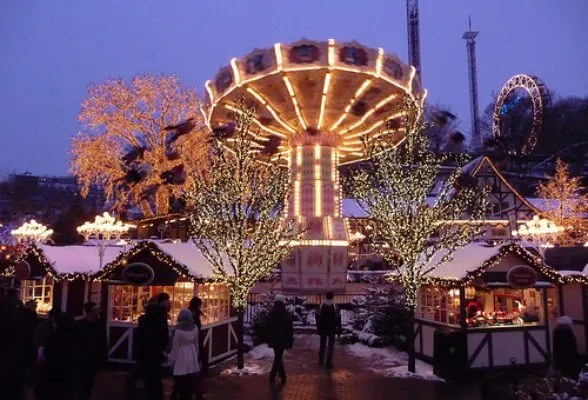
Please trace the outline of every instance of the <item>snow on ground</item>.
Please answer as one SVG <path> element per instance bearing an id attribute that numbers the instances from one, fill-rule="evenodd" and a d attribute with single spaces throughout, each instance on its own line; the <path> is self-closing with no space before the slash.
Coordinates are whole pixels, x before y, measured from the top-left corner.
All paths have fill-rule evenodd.
<path id="1" fill-rule="evenodd" d="M 360 343 L 354 344 L 345 346 L 346 351 L 355 357 L 363 359 L 369 364 L 374 372 L 390 377 L 403 378 L 413 378 L 429 380 L 442 380 L 433 374 L 433 367 L 429 364 L 420 360 L 416 360 L 416 373 L 411 373 L 407 371 L 408 357 L 407 353 L 399 351 L 393 347 L 388 347 L 378 348 L 370 347 Z"/>
<path id="2" fill-rule="evenodd" d="M 247 353 L 245 355 L 245 365 L 243 369 L 238 369 L 236 366 L 223 370 L 222 374 L 236 375 L 240 376 L 251 375 L 259 375 L 266 374 L 270 371 L 273 360 L 273 350 L 266 345 L 268 344 L 263 344 L 253 348 Z"/>

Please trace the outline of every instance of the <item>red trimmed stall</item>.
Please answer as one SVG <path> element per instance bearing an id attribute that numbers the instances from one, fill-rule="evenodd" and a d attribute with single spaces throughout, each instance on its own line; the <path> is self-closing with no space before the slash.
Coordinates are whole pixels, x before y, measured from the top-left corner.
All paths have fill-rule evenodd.
<path id="1" fill-rule="evenodd" d="M 231 309 L 228 289 L 225 285 L 217 284 L 211 281 L 212 271 L 209 264 L 193 244 L 185 243 L 157 243 L 150 241 L 143 241 L 120 255 L 94 276 L 95 281 L 102 281 L 101 308 L 106 311 L 106 319 L 109 347 L 109 360 L 113 362 L 130 363 L 134 362 L 133 350 L 138 318 L 148 300 L 163 291 L 170 295 L 172 308 L 170 314 L 169 324 L 172 329 L 180 309 L 187 307 L 190 300 L 196 294 L 202 299 L 204 345 L 208 354 L 209 362 L 214 363 L 231 356 L 237 352 L 237 319 Z"/>

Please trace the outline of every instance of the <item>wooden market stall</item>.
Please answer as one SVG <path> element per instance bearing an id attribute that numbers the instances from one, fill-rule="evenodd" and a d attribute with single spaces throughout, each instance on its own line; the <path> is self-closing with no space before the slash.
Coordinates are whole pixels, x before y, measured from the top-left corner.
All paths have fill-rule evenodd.
<path id="1" fill-rule="evenodd" d="M 13 280 L 12 286 L 19 290 L 21 301 L 25 303 L 30 300 L 35 300 L 37 304 L 37 312 L 42 316 L 54 307 L 69 313 L 75 317 L 83 316 L 83 304 L 90 300 L 99 302 L 100 291 L 98 286 L 92 283 L 91 277 L 99 270 L 99 258 L 97 248 L 93 246 L 53 246 L 32 244 L 26 248 L 10 267 L 5 270 L 3 275 Z M 119 247 L 106 247 L 104 255 L 104 261 L 108 262 L 113 260 L 122 249 Z"/>
<path id="2" fill-rule="evenodd" d="M 549 364 L 552 355 L 551 334 L 558 312 L 558 288 L 562 281 L 561 275 L 556 271 L 544 265 L 538 256 L 515 244 L 494 247 L 478 243 L 473 243 L 455 252 L 453 260 L 442 264 L 428 275 L 426 284 L 420 289 L 415 321 L 415 351 L 420 358 L 436 361 L 441 354 L 445 354 L 453 365 L 465 370 L 500 367 L 511 365 L 530 365 Z"/>
<path id="3" fill-rule="evenodd" d="M 121 254 L 94 276 L 95 281 L 102 281 L 102 309 L 106 310 L 106 318 L 109 346 L 109 359 L 114 362 L 133 363 L 133 346 L 138 320 L 149 300 L 161 292 L 169 293 L 171 300 L 171 310 L 169 314 L 169 325 L 173 330 L 179 310 L 187 307 L 192 297 L 196 295 L 202 299 L 202 318 L 204 342 L 207 349 L 209 362 L 213 363 L 233 355 L 237 350 L 237 317 L 232 314 L 228 286 L 211 282 L 212 267 L 193 243 L 159 243 L 152 241 L 143 241 Z"/>

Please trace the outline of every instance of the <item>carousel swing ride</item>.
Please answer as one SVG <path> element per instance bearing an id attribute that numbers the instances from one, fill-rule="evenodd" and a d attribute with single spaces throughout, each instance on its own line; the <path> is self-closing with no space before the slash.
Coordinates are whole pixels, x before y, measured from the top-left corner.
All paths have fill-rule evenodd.
<path id="1" fill-rule="evenodd" d="M 255 107 L 257 115 L 252 121 L 259 129 L 251 133 L 264 152 L 285 161 L 289 170 L 292 189 L 288 204 L 286 218 L 291 218 L 304 227 L 304 237 L 296 242 L 290 257 L 281 264 L 281 282 L 283 290 L 319 293 L 326 290 L 341 291 L 345 289 L 347 265 L 348 232 L 341 208 L 341 189 L 338 170 L 339 165 L 353 163 L 365 158 L 361 137 L 382 131 L 387 121 L 401 119 L 400 104 L 406 96 L 421 106 L 427 93 L 421 87 L 414 67 L 403 64 L 395 54 L 387 54 L 381 49 L 368 48 L 358 43 L 337 43 L 331 39 L 326 42 L 303 40 L 290 44 L 276 43 L 272 48 L 255 50 L 244 57 L 231 59 L 229 66 L 220 69 L 213 80 L 206 82 L 206 96 L 203 112 L 206 124 L 212 131 L 232 125 L 237 101 L 244 100 Z M 390 133 L 389 146 L 397 146 L 405 136 L 400 122 Z"/>

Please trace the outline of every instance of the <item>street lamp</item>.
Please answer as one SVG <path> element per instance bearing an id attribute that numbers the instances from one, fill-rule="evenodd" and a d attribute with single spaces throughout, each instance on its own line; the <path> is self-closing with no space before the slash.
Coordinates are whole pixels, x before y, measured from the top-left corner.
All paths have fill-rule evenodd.
<path id="1" fill-rule="evenodd" d="M 86 242 L 91 242 L 97 247 L 99 256 L 99 268 L 101 269 L 103 265 L 103 260 L 106 249 L 112 241 L 119 241 L 123 235 L 127 233 L 130 229 L 136 227 L 133 225 L 124 223 L 120 221 L 116 221 L 108 212 L 104 212 L 103 215 L 96 216 L 94 222 L 86 222 L 77 228 L 77 232 L 83 236 L 84 236 Z"/>
<path id="2" fill-rule="evenodd" d="M 528 242 L 539 252 L 540 256 L 544 259 L 545 253 L 545 249 L 553 247 L 553 244 L 549 242 L 556 235 L 564 230 L 564 228 L 559 226 L 554 222 L 548 219 L 540 218 L 536 215 L 531 220 L 526 222 L 518 227 L 518 230 L 513 230 L 511 234 L 515 237 L 519 237 Z"/>
<path id="3" fill-rule="evenodd" d="M 23 244 L 31 244 L 44 243 L 50 238 L 53 233 L 53 230 L 47 228 L 47 227 L 33 219 L 29 222 L 26 222 L 18 228 L 11 231 L 12 236 L 16 239 L 18 243 Z"/>

